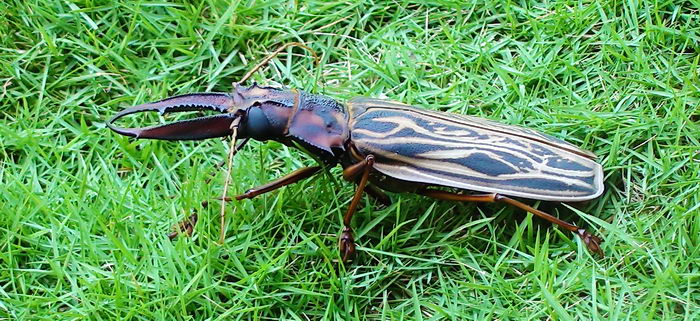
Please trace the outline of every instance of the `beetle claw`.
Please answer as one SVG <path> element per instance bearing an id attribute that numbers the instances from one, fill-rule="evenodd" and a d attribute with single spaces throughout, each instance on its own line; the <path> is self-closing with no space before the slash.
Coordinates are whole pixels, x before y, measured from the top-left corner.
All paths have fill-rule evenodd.
<path id="1" fill-rule="evenodd" d="M 122 110 L 107 121 L 106 125 L 115 132 L 129 137 L 168 140 L 200 140 L 208 138 L 222 137 L 232 135 L 231 125 L 237 119 L 237 115 L 228 111 L 233 105 L 233 99 L 229 94 L 221 93 L 196 93 L 171 97 L 157 102 L 143 104 Z M 202 117 L 159 125 L 137 128 L 125 128 L 114 125 L 117 120 L 127 115 L 143 112 L 155 111 L 162 115 L 168 113 L 191 111 L 205 111 L 207 110 L 218 112 L 223 114 Z"/>
<path id="2" fill-rule="evenodd" d="M 343 231 L 341 235 L 339 244 L 340 254 L 342 258 L 342 262 L 345 263 L 350 259 L 354 258 L 355 252 L 355 246 L 354 239 L 352 235 L 352 229 L 346 226 Z"/>
<path id="3" fill-rule="evenodd" d="M 604 257 L 603 251 L 600 247 L 600 243 L 602 243 L 603 239 L 595 235 L 591 234 L 585 229 L 578 229 L 577 232 L 578 236 L 582 239 L 590 251 L 597 254 L 601 257 Z"/>

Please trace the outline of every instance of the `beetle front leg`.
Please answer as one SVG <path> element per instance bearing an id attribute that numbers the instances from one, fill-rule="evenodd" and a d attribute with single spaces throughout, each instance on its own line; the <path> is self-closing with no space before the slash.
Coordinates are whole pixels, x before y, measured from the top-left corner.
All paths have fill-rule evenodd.
<path id="1" fill-rule="evenodd" d="M 311 166 L 299 169 L 293 172 L 275 180 L 260 186 L 249 189 L 243 194 L 234 197 L 238 200 L 249 199 L 257 196 L 277 189 L 297 182 L 308 177 L 312 176 L 318 172 L 322 168 L 319 166 Z"/>
<path id="2" fill-rule="evenodd" d="M 603 240 L 599 237 L 590 233 L 585 229 L 576 226 L 528 205 L 497 193 L 477 195 L 469 195 L 461 194 L 438 190 L 426 189 L 417 191 L 417 193 L 426 196 L 438 199 L 455 201 L 478 202 L 501 202 L 506 203 L 526 211 L 574 233 L 580 237 L 584 242 L 589 250 L 603 257 L 604 255 L 600 247 Z"/>
<path id="3" fill-rule="evenodd" d="M 370 171 L 374 164 L 374 155 L 367 155 L 364 160 L 356 164 L 346 167 L 343 171 L 343 175 L 346 180 L 352 181 L 361 173 L 361 177 L 356 190 L 349 207 L 343 218 L 344 228 L 339 241 L 339 247 L 341 256 L 343 262 L 347 262 L 349 258 L 353 257 L 355 253 L 355 245 L 352 233 L 351 223 L 352 217 L 356 210 L 364 190 L 367 185 Z"/>

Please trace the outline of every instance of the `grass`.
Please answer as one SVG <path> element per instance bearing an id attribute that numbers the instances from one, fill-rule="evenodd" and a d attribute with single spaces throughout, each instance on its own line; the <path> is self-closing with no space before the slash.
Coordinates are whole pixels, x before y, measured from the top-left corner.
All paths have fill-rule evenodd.
<path id="1" fill-rule="evenodd" d="M 515 2 L 409 1 L 211 1 L 178 3 L 134 1 L 33 1 L 0 2 L 0 319 L 26 319 L 311 320 L 328 319 L 392 320 L 535 319 L 570 320 L 692 320 L 700 318 L 700 152 L 699 70 L 700 26 L 697 2 L 607 1 Z M 394 205 L 382 209 L 365 199 L 355 219 L 359 252 L 357 263 L 344 267 L 338 264 L 337 239 L 353 188 L 338 178 L 339 169 L 253 200 L 233 203 L 227 208 L 227 243 L 217 246 L 219 203 L 202 210 L 199 201 L 221 195 L 223 170 L 209 183 L 205 180 L 227 153 L 226 141 L 180 142 L 137 141 L 116 135 L 105 128 L 103 119 L 126 106 L 193 91 L 225 91 L 268 53 L 290 41 L 303 41 L 321 56 L 317 66 L 304 49 L 289 49 L 253 77 L 257 82 L 302 89 L 344 100 L 357 95 L 387 97 L 427 108 L 457 112 L 535 128 L 597 152 L 606 172 L 606 193 L 599 199 L 578 207 L 544 203 L 538 206 L 602 234 L 606 258 L 593 258 L 575 236 L 509 207 L 438 202 L 408 194 L 393 194 Z M 236 157 L 230 196 L 314 162 L 299 152 L 272 142 L 251 144 Z M 194 210 L 201 216 L 193 237 L 167 240 L 170 227 Z"/>

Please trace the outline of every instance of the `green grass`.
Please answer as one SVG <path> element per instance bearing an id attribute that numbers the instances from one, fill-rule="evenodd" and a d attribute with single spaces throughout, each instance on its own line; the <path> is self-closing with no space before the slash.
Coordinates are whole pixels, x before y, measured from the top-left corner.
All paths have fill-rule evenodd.
<path id="1" fill-rule="evenodd" d="M 335 319 L 436 320 L 490 319 L 615 320 L 691 320 L 700 318 L 700 80 L 700 17 L 697 2 L 608 1 L 516 2 L 409 1 L 333 2 L 204 1 L 196 4 L 134 1 L 69 1 L 9 1 L 0 4 L 0 319 L 198 319 L 303 320 Z M 227 241 L 217 246 L 219 203 L 202 210 L 199 202 L 222 194 L 224 171 L 220 170 L 209 184 L 206 179 L 228 152 L 226 141 L 180 142 L 136 141 L 111 133 L 103 120 L 126 106 L 193 91 L 225 91 L 270 52 L 291 40 L 304 42 L 321 56 L 317 66 L 306 50 L 290 48 L 252 78 L 260 83 L 302 89 L 344 100 L 357 95 L 387 97 L 427 108 L 458 112 L 531 127 L 575 143 L 598 154 L 606 172 L 606 193 L 599 199 L 577 207 L 542 202 L 539 207 L 600 233 L 606 258 L 593 258 L 575 236 L 507 206 L 439 202 L 408 194 L 393 194 L 394 205 L 381 209 L 367 199 L 354 219 L 359 249 L 358 262 L 347 267 L 338 264 L 337 239 L 353 188 L 338 178 L 338 170 L 252 200 L 232 203 L 227 210 Z M 313 162 L 311 158 L 277 143 L 251 143 L 235 160 L 230 196 Z M 194 208 L 201 216 L 193 238 L 166 238 L 171 227 Z"/>

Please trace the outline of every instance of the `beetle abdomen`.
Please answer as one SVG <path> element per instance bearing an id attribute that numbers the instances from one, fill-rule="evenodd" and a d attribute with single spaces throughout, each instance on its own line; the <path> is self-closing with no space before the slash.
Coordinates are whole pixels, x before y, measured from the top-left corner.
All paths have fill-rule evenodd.
<path id="1" fill-rule="evenodd" d="M 528 129 L 500 124 L 478 118 L 424 110 L 389 101 L 367 98 L 357 98 L 349 102 L 349 109 L 352 115 L 350 125 L 351 140 L 360 153 L 376 155 L 375 169 L 393 179 L 486 192 L 543 200 L 562 201 L 582 201 L 598 197 L 603 191 L 601 166 L 591 159 L 593 155 L 561 140 Z"/>

